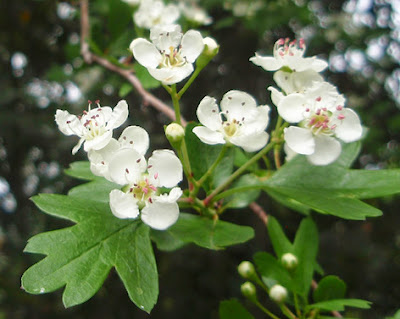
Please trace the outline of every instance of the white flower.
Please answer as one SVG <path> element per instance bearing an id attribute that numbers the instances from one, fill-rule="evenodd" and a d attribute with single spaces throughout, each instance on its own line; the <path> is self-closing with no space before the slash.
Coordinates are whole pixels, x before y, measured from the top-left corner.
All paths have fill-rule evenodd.
<path id="1" fill-rule="evenodd" d="M 273 57 L 271 56 L 264 57 L 257 54 L 254 57 L 250 58 L 250 61 L 268 71 L 273 71 L 281 69 L 282 67 L 286 67 L 295 72 L 299 72 L 311 69 L 318 73 L 322 71 L 329 65 L 326 61 L 313 57 L 303 58 L 306 46 L 303 39 L 290 41 L 287 39 L 280 38 L 274 45 Z"/>
<path id="2" fill-rule="evenodd" d="M 323 82 L 323 77 L 318 73 L 312 70 L 307 70 L 299 72 L 287 72 L 280 70 L 273 74 L 273 79 L 285 94 L 288 95 L 292 93 L 303 93 L 318 82 Z M 267 88 L 272 91 L 274 88 Z"/>
<path id="3" fill-rule="evenodd" d="M 200 103 L 197 110 L 197 116 L 202 126 L 195 127 L 193 131 L 199 138 L 203 142 L 207 144 L 224 144 L 228 142 L 243 148 L 246 152 L 254 152 L 264 147 L 268 141 L 269 135 L 265 130 L 269 122 L 269 112 L 270 108 L 266 105 L 261 106 L 257 106 L 256 102 L 253 97 L 244 92 L 233 90 L 226 93 L 223 97 L 221 103 L 221 113 L 215 99 L 208 96 L 204 97 Z"/>
<path id="4" fill-rule="evenodd" d="M 122 0 L 122 2 L 124 2 L 128 4 L 129 5 L 134 6 L 138 5 L 141 1 L 142 0 Z"/>
<path id="5" fill-rule="evenodd" d="M 269 292 L 269 296 L 274 302 L 281 303 L 287 298 L 288 294 L 287 289 L 284 287 L 278 284 L 275 284 L 275 285 L 271 287 Z"/>
<path id="6" fill-rule="evenodd" d="M 88 156 L 90 163 L 90 167 L 93 174 L 97 176 L 102 176 L 109 180 L 111 180 L 108 169 L 108 166 L 110 161 L 118 150 L 124 148 L 130 148 L 135 150 L 138 154 L 143 155 L 146 153 L 149 146 L 149 137 L 147 132 L 142 128 L 138 126 L 130 126 L 125 128 L 118 140 L 112 138 L 108 144 L 103 148 L 99 150 L 91 150 L 88 152 Z"/>
<path id="7" fill-rule="evenodd" d="M 138 10 L 134 14 L 134 21 L 137 26 L 143 28 L 150 29 L 154 26 L 160 24 L 171 24 L 175 22 L 180 16 L 180 11 L 177 5 L 172 4 L 164 5 L 163 1 L 157 0 L 145 0 L 141 2 Z"/>
<path id="8" fill-rule="evenodd" d="M 121 189 L 115 189 L 110 192 L 110 207 L 113 214 L 119 218 L 136 218 L 140 215 L 142 221 L 154 229 L 163 230 L 169 227 L 175 223 L 179 216 L 179 208 L 177 201 L 182 194 L 181 188 L 175 187 L 182 179 L 182 165 L 180 161 L 172 151 L 168 150 L 160 150 L 154 151 L 147 164 L 143 156 L 133 149 L 125 148 L 117 151 L 110 161 L 108 167 L 110 179 L 114 182 L 124 187 Z M 173 188 L 168 194 L 161 194 L 160 187 Z"/>
<path id="9" fill-rule="evenodd" d="M 199 7 L 197 4 L 193 3 L 188 4 L 185 0 L 179 3 L 179 7 L 183 15 L 186 19 L 194 22 L 200 25 L 208 25 L 212 23 L 212 19 L 203 8 Z"/>
<path id="10" fill-rule="evenodd" d="M 150 74 L 156 79 L 168 85 L 179 82 L 191 74 L 194 69 L 192 64 L 202 52 L 204 47 L 203 39 L 199 31 L 190 30 L 182 36 L 181 29 L 179 25 L 154 26 L 151 30 L 150 37 L 153 43 L 142 38 L 134 39 L 130 45 L 130 49 L 138 62 L 147 68 Z"/>
<path id="11" fill-rule="evenodd" d="M 314 100 L 305 98 L 302 94 L 292 94 L 284 98 L 289 100 L 284 101 L 285 115 L 290 114 L 290 107 L 293 111 L 292 123 L 301 120 L 300 127 L 295 126 L 291 126 L 285 129 L 284 134 L 287 148 L 299 154 L 307 155 L 307 159 L 314 165 L 327 165 L 335 161 L 339 156 L 342 149 L 339 139 L 346 143 L 354 142 L 360 139 L 362 134 L 362 128 L 359 117 L 353 110 L 343 107 L 344 98 L 340 95 L 327 91 L 327 93 L 316 97 Z"/>
<path id="12" fill-rule="evenodd" d="M 72 154 L 75 154 L 84 142 L 84 151 L 99 150 L 106 146 L 110 141 L 112 137 L 112 131 L 124 123 L 128 116 L 128 106 L 125 100 L 120 100 L 114 109 L 107 107 L 101 107 L 97 102 L 98 108 L 91 109 L 89 103 L 89 111 L 84 111 L 82 116 L 71 115 L 68 111 L 58 110 L 56 111 L 55 120 L 61 132 L 66 135 L 76 135 L 81 138 L 78 143 L 72 150 Z"/>

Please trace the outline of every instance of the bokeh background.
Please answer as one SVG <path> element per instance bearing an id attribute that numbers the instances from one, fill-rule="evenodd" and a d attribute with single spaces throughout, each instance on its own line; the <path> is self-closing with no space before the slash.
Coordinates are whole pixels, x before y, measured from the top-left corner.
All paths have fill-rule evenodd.
<path id="1" fill-rule="evenodd" d="M 23 272 L 42 257 L 22 253 L 28 238 L 40 232 L 65 227 L 69 224 L 44 215 L 28 199 L 39 192 L 64 193 L 78 182 L 64 175 L 63 170 L 73 161 L 85 159 L 83 151 L 72 157 L 71 149 L 77 140 L 61 135 L 53 121 L 57 107 L 77 114 L 87 107 L 87 99 L 100 100 L 102 105 L 114 106 L 123 96 L 130 106 L 130 124 L 140 125 L 150 132 L 152 149 L 168 147 L 162 127 L 170 121 L 142 101 L 141 97 L 119 76 L 94 64 L 86 65 L 79 53 L 79 1 L 21 0 L 2 0 L 0 4 L 0 279 L 0 318 L 217 318 L 219 301 L 234 297 L 241 299 L 239 287 L 242 281 L 235 269 L 241 260 L 251 259 L 254 252 L 271 249 L 264 226 L 251 211 L 232 211 L 225 214 L 227 220 L 253 226 L 257 236 L 248 243 L 217 252 L 189 246 L 172 253 L 156 252 L 161 283 L 159 301 L 150 316 L 141 312 L 130 301 L 117 275 L 113 271 L 97 295 L 85 304 L 65 310 L 61 301 L 61 291 L 39 296 L 29 295 L 20 289 L 20 278 Z M 196 106 L 206 94 L 220 99 L 225 92 L 234 88 L 254 95 L 260 104 L 271 103 L 266 87 L 273 84 L 271 74 L 247 61 L 256 52 L 270 56 L 275 41 L 280 37 L 305 38 L 308 45 L 307 56 L 317 55 L 329 61 L 330 67 L 323 75 L 347 96 L 347 105 L 359 113 L 365 126 L 369 129 L 359 158 L 354 165 L 358 168 L 377 169 L 400 167 L 400 1 L 378 0 L 318 1 L 300 0 L 228 1 L 207 0 L 198 2 L 213 19 L 213 24 L 199 27 L 203 34 L 213 36 L 220 45 L 220 53 L 201 74 L 182 100 L 183 116 L 194 121 Z M 320 251 L 318 260 L 327 274 L 338 275 L 348 284 L 348 297 L 367 299 L 374 303 L 371 311 L 347 312 L 348 316 L 364 318 L 385 318 L 393 315 L 400 306 L 400 196 L 370 201 L 385 212 L 382 217 L 361 222 L 346 221 L 326 216 L 315 216 L 320 232 Z M 133 9 L 118 0 L 92 0 L 90 6 L 93 45 L 101 52 L 117 58 L 129 55 L 127 47 L 136 34 L 131 15 Z M 267 198 L 261 198 L 260 202 L 267 212 L 277 217 L 292 237 L 302 216 L 277 206 Z M 153 88 L 152 93 L 169 103 L 167 93 L 161 88 Z M 254 308 L 254 316 L 263 316 Z"/>

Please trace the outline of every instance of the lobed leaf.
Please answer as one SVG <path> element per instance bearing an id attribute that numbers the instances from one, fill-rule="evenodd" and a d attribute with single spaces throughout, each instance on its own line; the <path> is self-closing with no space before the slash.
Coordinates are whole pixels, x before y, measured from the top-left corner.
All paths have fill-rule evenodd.
<path id="1" fill-rule="evenodd" d="M 229 299 L 231 300 L 227 300 L 220 302 L 219 311 L 219 318 L 222 319 L 255 319 L 240 302 L 235 299 Z"/>
<path id="2" fill-rule="evenodd" d="M 336 300 L 332 300 L 320 302 L 312 304 L 307 307 L 309 309 L 318 309 L 326 311 L 342 311 L 344 310 L 346 306 L 364 309 L 369 309 L 370 307 L 371 302 L 359 299 L 334 299 Z"/>
<path id="3" fill-rule="evenodd" d="M 318 287 L 313 293 L 313 300 L 316 302 L 320 302 L 329 300 L 334 299 L 341 299 L 345 297 L 346 290 L 346 286 L 345 282 L 336 276 L 331 275 L 325 277 L 318 283 Z"/>
<path id="4" fill-rule="evenodd" d="M 149 227 L 138 221 L 124 220 L 114 217 L 110 211 L 108 204 L 86 200 L 73 196 L 43 194 L 33 198 L 36 205 L 45 212 L 51 215 L 71 220 L 77 224 L 71 227 L 39 234 L 29 240 L 25 250 L 27 252 L 46 255 L 46 257 L 28 269 L 22 276 L 22 287 L 29 293 L 38 294 L 50 292 L 66 286 L 63 295 L 63 303 L 67 308 L 84 302 L 90 298 L 99 290 L 112 267 L 114 267 L 124 284 L 130 298 L 137 306 L 148 312 L 152 309 L 156 302 L 158 294 L 158 275 L 154 256 L 149 235 Z"/>

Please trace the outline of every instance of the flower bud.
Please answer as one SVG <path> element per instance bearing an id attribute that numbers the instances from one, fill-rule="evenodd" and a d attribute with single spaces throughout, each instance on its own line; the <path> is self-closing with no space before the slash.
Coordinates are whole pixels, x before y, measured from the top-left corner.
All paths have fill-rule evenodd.
<path id="1" fill-rule="evenodd" d="M 165 129 L 165 133 L 167 138 L 171 144 L 174 148 L 179 148 L 181 142 L 185 135 L 185 133 L 184 128 L 180 125 L 176 123 L 170 123 Z"/>
<path id="2" fill-rule="evenodd" d="M 241 285 L 241 291 L 243 295 L 247 298 L 252 301 L 257 301 L 256 288 L 253 283 L 249 282 L 245 282 L 245 283 Z"/>
<path id="3" fill-rule="evenodd" d="M 204 54 L 212 58 L 217 54 L 219 50 L 219 46 L 215 40 L 216 39 L 214 39 L 210 37 L 205 37 L 203 40 L 203 42 L 205 46 L 202 54 Z"/>
<path id="4" fill-rule="evenodd" d="M 246 279 L 250 279 L 256 274 L 255 269 L 252 263 L 248 261 L 242 261 L 238 267 L 238 272 L 242 277 Z"/>
<path id="5" fill-rule="evenodd" d="M 274 302 L 279 303 L 283 303 L 287 297 L 288 294 L 286 288 L 278 284 L 277 284 L 273 286 L 272 286 L 269 292 L 269 296 Z"/>
<path id="6" fill-rule="evenodd" d="M 298 263 L 298 260 L 296 256 L 290 253 L 285 253 L 287 254 L 282 255 L 281 260 L 282 263 L 285 268 L 289 270 L 293 270 L 297 267 Z"/>
<path id="7" fill-rule="evenodd" d="M 214 39 L 210 37 L 203 38 L 204 48 L 201 54 L 196 61 L 196 66 L 201 69 L 205 67 L 219 51 L 219 46 Z"/>

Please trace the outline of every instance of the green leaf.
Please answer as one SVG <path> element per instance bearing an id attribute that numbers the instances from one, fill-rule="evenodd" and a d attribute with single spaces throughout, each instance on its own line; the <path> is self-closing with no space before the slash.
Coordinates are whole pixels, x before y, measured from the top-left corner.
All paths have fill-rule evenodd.
<path id="1" fill-rule="evenodd" d="M 70 167 L 64 171 L 66 174 L 72 177 L 83 180 L 93 180 L 97 178 L 99 178 L 94 175 L 93 175 L 90 169 L 90 162 L 88 161 L 78 161 L 70 164 Z"/>
<path id="2" fill-rule="evenodd" d="M 269 237 L 271 241 L 274 250 L 279 260 L 280 260 L 282 256 L 286 253 L 293 253 L 293 246 L 292 244 L 286 236 L 277 220 L 272 216 L 268 216 L 268 222 L 267 226 Z"/>
<path id="3" fill-rule="evenodd" d="M 181 248 L 185 245 L 187 244 L 187 243 L 178 238 L 173 236 L 174 235 L 167 231 L 162 231 L 151 229 L 150 236 L 152 241 L 154 241 L 158 249 L 164 251 L 173 251 Z"/>
<path id="4" fill-rule="evenodd" d="M 127 4 L 121 1 L 117 0 L 108 0 L 109 10 L 108 21 L 107 25 L 110 31 L 112 39 L 116 39 L 125 31 L 126 31 L 128 26 L 132 19 L 132 13 Z"/>
<path id="5" fill-rule="evenodd" d="M 308 306 L 307 309 L 318 309 L 326 311 L 342 311 L 344 310 L 346 306 L 365 309 L 369 309 L 370 307 L 371 302 L 359 299 L 335 299 L 337 300 L 332 300 L 315 303 Z"/>
<path id="6" fill-rule="evenodd" d="M 149 72 L 148 72 L 146 68 L 138 63 L 134 63 L 134 70 L 136 75 L 140 81 L 144 89 L 151 89 L 156 88 L 160 86 L 160 82 L 151 76 Z"/>
<path id="7" fill-rule="evenodd" d="M 294 290 L 295 288 L 291 276 L 286 268 L 270 254 L 265 252 L 259 252 L 254 255 L 253 259 L 256 265 L 258 271 L 261 275 L 264 282 L 268 285 L 269 282 L 271 282 L 271 279 L 276 282 L 290 290 Z"/>
<path id="8" fill-rule="evenodd" d="M 200 179 L 208 170 L 218 157 L 223 147 L 222 145 L 209 145 L 202 142 L 200 140 L 192 131 L 194 127 L 199 124 L 194 123 L 190 123 L 186 126 L 185 133 L 185 139 L 191 166 L 195 179 Z M 232 149 L 228 149 L 223 160 L 217 166 L 212 174 L 203 185 L 206 190 L 207 191 L 218 186 L 230 176 L 233 170 L 234 152 Z"/>
<path id="9" fill-rule="evenodd" d="M 227 300 L 220 302 L 219 311 L 219 318 L 222 319 L 254 319 L 254 318 L 240 302 L 235 299 L 229 299 L 231 300 Z"/>
<path id="10" fill-rule="evenodd" d="M 293 273 L 293 278 L 298 292 L 305 298 L 307 297 L 309 289 L 310 289 L 314 271 L 319 242 L 317 228 L 311 218 L 307 218 L 302 221 L 296 234 L 293 246 L 294 250 L 294 254 L 298 259 L 298 264 Z"/>
<path id="11" fill-rule="evenodd" d="M 378 197 L 393 194 L 400 192 L 400 169 L 371 171 L 363 170 L 349 170 L 348 166 L 354 161 L 359 149 L 359 143 L 352 143 L 344 146 L 341 157 L 333 164 L 325 166 L 315 166 L 310 164 L 304 156 L 298 156 L 287 163 L 269 179 L 265 183 L 264 190 L 284 205 L 306 214 L 308 209 L 312 209 L 320 213 L 334 215 L 346 219 L 363 220 L 367 217 L 375 217 L 383 214 L 380 210 L 361 201 L 359 199 Z"/>
<path id="12" fill-rule="evenodd" d="M 214 221 L 210 219 L 189 214 L 184 213 L 180 213 L 179 221 L 165 231 L 168 235 L 185 243 L 193 243 L 201 247 L 218 250 L 228 246 L 246 242 L 254 237 L 254 232 L 253 228 L 246 226 L 241 226 L 219 220 Z"/>
<path id="13" fill-rule="evenodd" d="M 127 83 L 123 83 L 119 91 L 119 97 L 123 98 L 127 95 L 133 90 L 133 86 L 131 84 Z"/>
<path id="14" fill-rule="evenodd" d="M 110 192 L 114 189 L 118 189 L 122 186 L 111 182 L 103 178 L 97 178 L 90 182 L 79 185 L 71 189 L 68 193 L 69 196 L 71 196 L 89 200 L 93 201 L 97 201 L 107 203 L 109 202 L 109 196 Z"/>
<path id="15" fill-rule="evenodd" d="M 346 290 L 346 286 L 345 282 L 336 276 L 331 275 L 325 277 L 318 283 L 318 287 L 313 293 L 313 300 L 316 302 L 320 302 L 329 300 L 334 299 L 341 299 L 345 297 Z"/>
<path id="16" fill-rule="evenodd" d="M 66 286 L 63 295 L 63 303 L 67 308 L 84 302 L 93 296 L 101 287 L 111 268 L 115 267 L 116 271 L 124 284 L 130 298 L 138 307 L 148 312 L 152 309 L 156 302 L 158 294 L 158 277 L 155 259 L 149 236 L 149 227 L 138 221 L 124 220 L 114 217 L 110 211 L 108 204 L 86 200 L 73 196 L 69 196 L 49 194 L 42 194 L 33 198 L 36 205 L 47 214 L 70 220 L 77 224 L 71 227 L 39 234 L 30 238 L 24 252 L 46 255 L 46 257 L 28 269 L 22 277 L 22 287 L 29 293 L 38 294 L 50 292 Z"/>
<path id="17" fill-rule="evenodd" d="M 245 191 L 237 193 L 235 195 L 227 197 L 226 199 L 230 208 L 242 208 L 247 207 L 250 203 L 254 201 L 258 198 L 260 194 L 260 190 L 256 189 L 256 190 Z M 251 174 L 247 174 L 240 177 L 232 186 L 233 188 L 240 187 L 256 185 L 259 181 L 256 175 Z"/>

